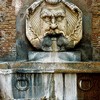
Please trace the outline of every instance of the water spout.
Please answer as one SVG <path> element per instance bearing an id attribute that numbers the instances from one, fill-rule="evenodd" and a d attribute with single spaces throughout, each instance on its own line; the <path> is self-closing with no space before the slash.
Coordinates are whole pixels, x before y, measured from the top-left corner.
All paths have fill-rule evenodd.
<path id="1" fill-rule="evenodd" d="M 52 51 L 55 52 L 59 51 L 58 50 L 57 43 L 57 38 L 52 38 L 52 44 L 51 48 L 52 46 Z"/>

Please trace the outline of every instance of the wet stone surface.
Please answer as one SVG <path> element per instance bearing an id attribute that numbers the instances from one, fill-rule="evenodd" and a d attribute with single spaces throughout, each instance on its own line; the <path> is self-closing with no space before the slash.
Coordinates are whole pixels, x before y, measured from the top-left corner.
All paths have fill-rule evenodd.
<path id="1" fill-rule="evenodd" d="M 81 53 L 79 52 L 31 52 L 31 50 L 28 54 L 28 58 L 30 61 L 41 62 L 63 62 L 61 63 L 65 62 L 78 61 L 82 60 L 81 59 Z"/>

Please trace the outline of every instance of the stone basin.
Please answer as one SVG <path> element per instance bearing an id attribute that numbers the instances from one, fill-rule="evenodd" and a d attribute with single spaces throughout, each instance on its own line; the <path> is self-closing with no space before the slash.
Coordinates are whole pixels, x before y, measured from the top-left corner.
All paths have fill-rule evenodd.
<path id="1" fill-rule="evenodd" d="M 52 62 L 50 63 L 57 62 L 59 63 L 60 61 L 61 63 L 70 62 L 75 61 L 73 62 L 80 61 L 81 57 L 81 53 L 79 52 L 30 52 L 29 51 L 28 56 L 29 61 L 42 62 L 42 63 L 47 62 L 45 63 Z"/>

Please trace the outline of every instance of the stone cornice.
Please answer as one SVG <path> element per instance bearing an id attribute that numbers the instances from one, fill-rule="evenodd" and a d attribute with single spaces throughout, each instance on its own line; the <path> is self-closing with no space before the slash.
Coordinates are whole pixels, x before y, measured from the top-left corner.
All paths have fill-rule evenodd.
<path id="1" fill-rule="evenodd" d="M 35 62 L 33 61 L 29 62 L 23 61 L 21 62 L 1 62 L 0 65 L 0 73 L 2 72 L 3 74 L 3 70 L 5 72 L 7 71 L 9 73 L 100 73 L 100 62 L 76 62 L 60 63 L 55 63 L 57 62 L 53 63 L 49 63 Z"/>

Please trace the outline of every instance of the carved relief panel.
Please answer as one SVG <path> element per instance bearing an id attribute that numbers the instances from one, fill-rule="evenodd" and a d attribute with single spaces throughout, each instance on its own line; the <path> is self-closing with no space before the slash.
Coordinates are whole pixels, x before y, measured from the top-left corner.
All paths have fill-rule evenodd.
<path id="1" fill-rule="evenodd" d="M 78 74 L 77 77 L 77 83 L 78 89 L 77 87 L 78 96 L 78 100 L 100 100 L 100 74 L 98 73 L 92 74 L 94 73 L 90 74 L 85 74 L 87 73 L 83 74 Z"/>
<path id="2" fill-rule="evenodd" d="M 41 49 L 45 51 L 64 51 L 70 48 L 74 48 L 75 45 L 81 40 L 82 36 L 82 13 L 80 9 L 76 6 L 75 5 L 64 0 L 36 0 L 26 11 L 26 35 L 28 39 L 33 46 L 34 47 L 38 49 Z"/>

